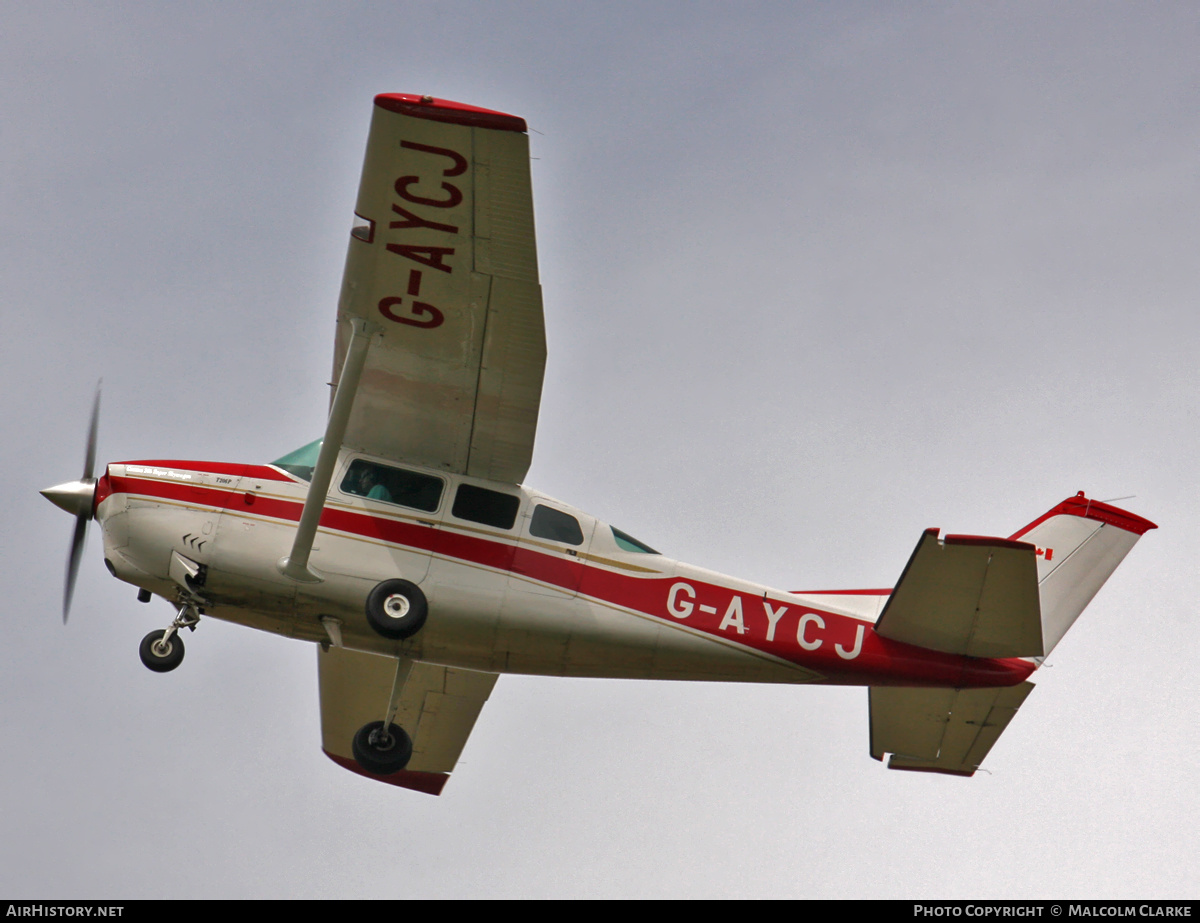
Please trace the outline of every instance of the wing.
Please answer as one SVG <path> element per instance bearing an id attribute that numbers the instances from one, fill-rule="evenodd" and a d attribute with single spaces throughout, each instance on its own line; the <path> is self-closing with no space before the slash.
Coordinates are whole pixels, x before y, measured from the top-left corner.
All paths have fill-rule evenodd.
<path id="1" fill-rule="evenodd" d="M 435 795 L 440 794 L 496 681 L 498 675 L 419 662 L 414 664 L 400 696 L 395 721 L 413 737 L 413 755 L 405 770 L 388 776 L 367 776 L 399 786 Z M 388 704 L 398 661 L 394 658 L 336 648 L 319 652 L 318 662 L 323 749 L 328 756 L 344 768 L 366 775 L 354 759 L 351 743 L 356 732 L 367 722 L 381 720 Z"/>
<path id="2" fill-rule="evenodd" d="M 545 338 L 536 256 L 526 125 L 521 118 L 428 97 L 390 94 L 376 97 L 341 293 L 333 381 L 338 382 L 350 338 L 349 319 L 366 319 L 373 334 L 344 440 L 346 446 L 371 454 L 483 478 L 518 483 L 524 479 L 532 454 L 545 360 Z"/>
<path id="3" fill-rule="evenodd" d="M 870 755 L 881 761 L 885 753 L 892 753 L 887 768 L 970 776 L 974 773 L 1034 687 L 1032 683 L 1026 682 L 1012 687 L 971 689 L 870 687 Z"/>
<path id="4" fill-rule="evenodd" d="M 924 533 L 876 624 L 876 632 L 883 637 L 939 651 L 975 657 L 1019 657 L 1044 654 L 1034 544 L 1006 539 L 948 535 L 939 541 L 936 528 Z"/>

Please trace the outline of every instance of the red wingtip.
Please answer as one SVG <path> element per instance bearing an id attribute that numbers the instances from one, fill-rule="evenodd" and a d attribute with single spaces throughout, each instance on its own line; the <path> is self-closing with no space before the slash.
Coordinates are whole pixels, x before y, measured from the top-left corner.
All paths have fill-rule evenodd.
<path id="1" fill-rule="evenodd" d="M 446 773 L 425 772 L 404 770 L 384 776 L 374 775 L 363 770 L 356 761 L 322 750 L 328 757 L 341 767 L 370 779 L 432 795 L 440 795 L 450 776 Z"/>
<path id="2" fill-rule="evenodd" d="M 521 132 L 527 132 L 527 125 L 523 118 L 454 101 L 425 95 L 392 93 L 375 96 L 375 105 L 386 110 L 414 117 L 475 127 Z"/>

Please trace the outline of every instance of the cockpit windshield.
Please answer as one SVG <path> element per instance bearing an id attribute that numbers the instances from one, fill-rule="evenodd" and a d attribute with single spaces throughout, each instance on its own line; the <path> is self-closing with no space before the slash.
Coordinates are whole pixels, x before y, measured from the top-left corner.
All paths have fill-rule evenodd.
<path id="1" fill-rule="evenodd" d="M 297 477 L 306 481 L 311 481 L 312 476 L 323 440 L 319 439 L 272 462 L 273 466 L 280 468 Z"/>

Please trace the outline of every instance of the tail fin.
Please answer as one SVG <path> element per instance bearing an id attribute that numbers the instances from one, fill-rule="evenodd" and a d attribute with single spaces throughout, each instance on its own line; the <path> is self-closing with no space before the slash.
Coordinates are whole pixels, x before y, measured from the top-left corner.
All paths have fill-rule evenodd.
<path id="1" fill-rule="evenodd" d="M 1048 655 L 1143 533 L 1158 527 L 1150 521 L 1108 504 L 1088 499 L 1081 490 L 1009 538 L 1036 545 L 1038 586 L 1040 602 L 1044 654 Z"/>
<path id="2" fill-rule="evenodd" d="M 875 627 L 883 637 L 970 656 L 1030 656 L 1023 652 L 1040 649 L 1047 656 L 1144 532 L 1157 527 L 1147 520 L 1110 505 L 1088 499 L 1080 491 L 1006 540 L 952 535 L 939 542 L 935 529 L 925 533 Z M 871 756 L 881 760 L 891 752 L 888 768 L 972 776 L 1034 685 L 1025 681 L 1012 687 L 967 689 L 870 687 Z M 1011 652 L 998 654 L 978 650 L 980 636 L 996 650 Z M 1032 598 L 1034 561 L 1036 565 L 1037 598 Z M 1041 640 L 1036 639 L 1040 609 Z"/>

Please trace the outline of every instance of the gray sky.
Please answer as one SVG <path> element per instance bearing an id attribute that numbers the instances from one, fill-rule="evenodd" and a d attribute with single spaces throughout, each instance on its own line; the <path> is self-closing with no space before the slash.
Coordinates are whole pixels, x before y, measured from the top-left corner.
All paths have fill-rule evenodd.
<path id="1" fill-rule="evenodd" d="M 1193 4 L 371 3 L 193 4 L 2 2 L 0 41 L 0 287 L 6 430 L 0 564 L 7 638 L 0 652 L 0 895 L 11 897 L 319 896 L 338 897 L 554 896 L 1193 897 L 1199 833 L 1194 710 L 1200 517 L 1196 429 L 1200 227 L 1200 15 Z M 68 630 L 60 625 L 61 580 L 71 523 L 35 490 L 79 475 L 91 388 L 104 375 L 100 460 L 156 457 L 268 462 L 323 430 L 336 300 L 371 106 L 376 92 L 422 92 L 516 113 L 528 119 L 550 354 L 531 484 L 608 520 L 676 558 L 780 587 L 827 588 L 893 584 L 924 527 L 1005 536 L 1079 488 L 1158 521 L 1054 653 L 1034 692 L 974 780 L 889 772 L 868 757 L 866 690 L 502 678 L 440 800 L 374 783 L 338 768 L 320 752 L 313 649 L 206 619 L 177 673 L 154 676 L 138 663 L 137 642 L 171 615 L 106 574 L 93 532 Z"/>

